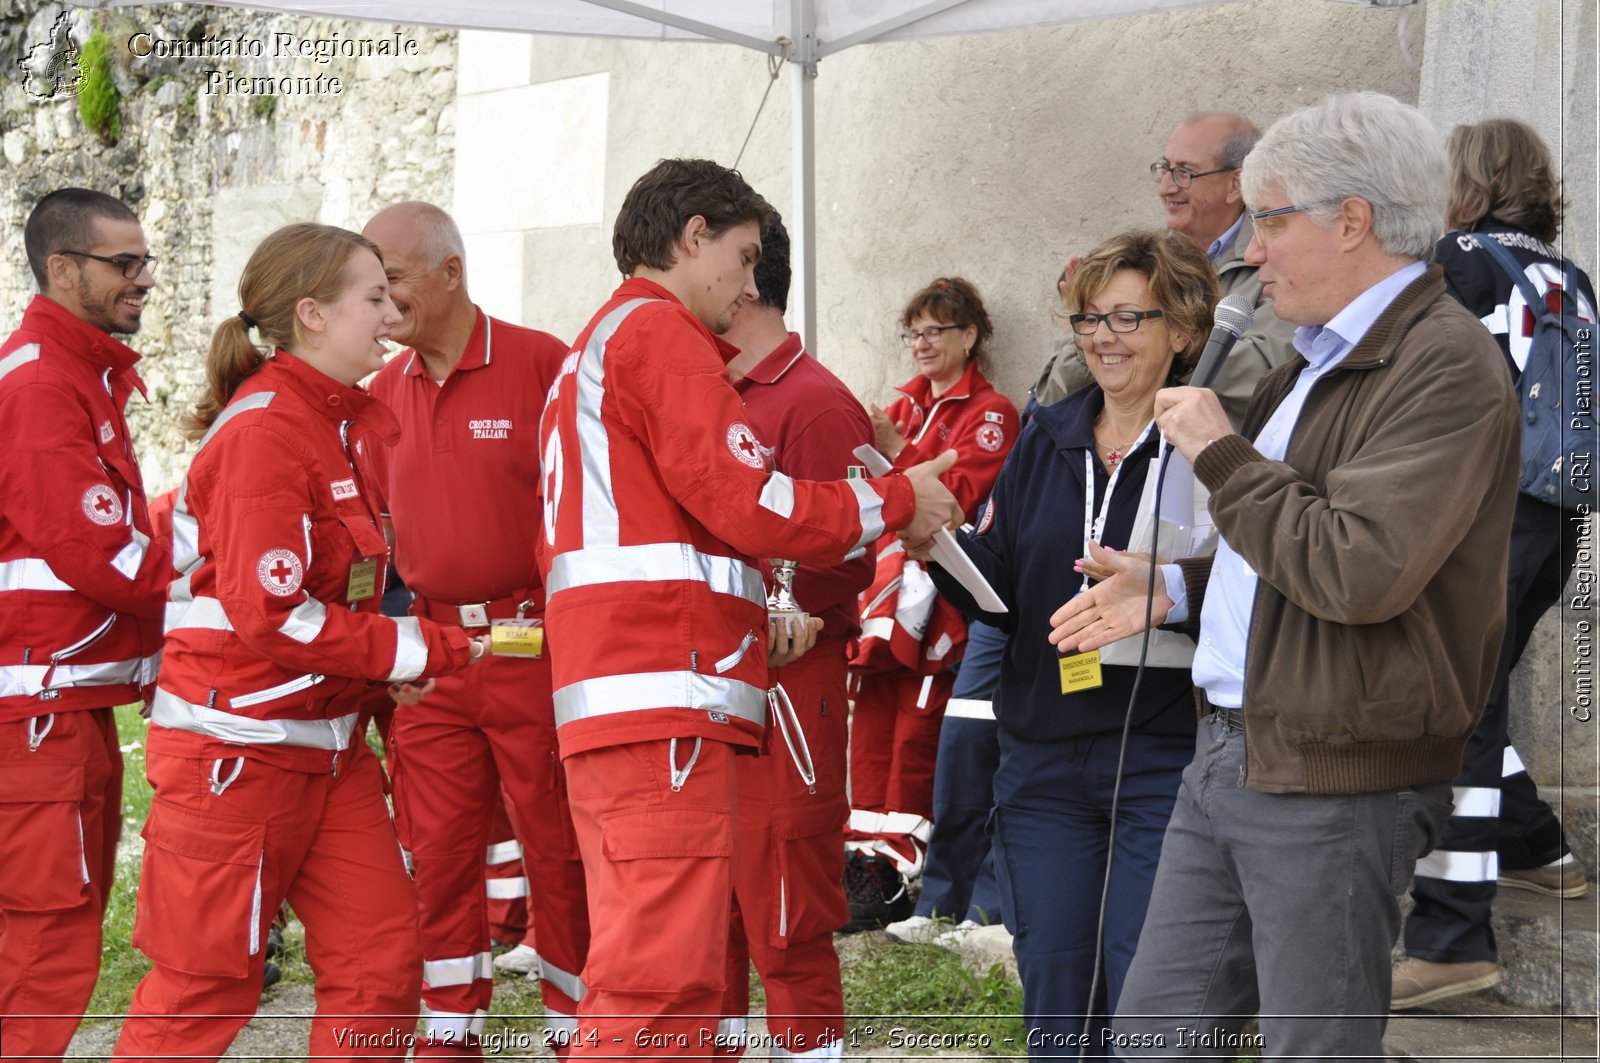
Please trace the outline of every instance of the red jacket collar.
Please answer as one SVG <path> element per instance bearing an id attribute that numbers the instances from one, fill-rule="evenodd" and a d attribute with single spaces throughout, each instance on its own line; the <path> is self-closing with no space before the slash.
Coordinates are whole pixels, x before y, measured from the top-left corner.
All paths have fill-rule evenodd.
<path id="1" fill-rule="evenodd" d="M 450 373 L 479 369 L 491 363 L 492 329 L 486 314 L 475 305 L 477 315 L 474 329 L 470 335 L 461 358 Z M 425 369 L 421 358 L 412 347 L 401 353 L 409 359 L 405 364 L 404 374 L 413 377 L 425 376 Z"/>
<path id="2" fill-rule="evenodd" d="M 125 374 L 129 383 L 145 395 L 144 384 L 134 367 L 141 359 L 141 355 L 122 342 L 77 317 L 58 303 L 43 294 L 36 294 L 24 312 L 22 327 L 48 335 L 62 342 L 64 352 L 80 357 L 97 369 L 109 370 L 115 375 Z"/>
<path id="3" fill-rule="evenodd" d="M 659 284 L 642 278 L 630 277 L 621 284 L 613 296 L 613 303 L 639 298 L 658 299 L 668 301 L 684 309 L 687 316 L 710 342 L 714 344 L 722 361 L 725 365 L 740 353 L 739 349 L 712 332 L 684 306 L 675 294 Z"/>
<path id="4" fill-rule="evenodd" d="M 932 383 L 925 377 L 919 375 L 898 389 L 920 408 L 926 408 L 934 402 L 949 399 L 964 399 L 993 388 L 978 370 L 974 360 L 969 359 L 960 378 L 953 386 L 936 400 L 931 396 Z"/>
<path id="5" fill-rule="evenodd" d="M 771 385 L 777 382 L 805 353 L 801 339 L 798 334 L 791 332 L 786 340 L 745 375 L 740 382 L 749 381 L 755 384 Z"/>
<path id="6" fill-rule="evenodd" d="M 258 388 L 287 388 L 332 422 L 358 422 L 378 435 L 384 442 L 392 444 L 399 439 L 399 424 L 393 412 L 360 387 L 348 387 L 320 372 L 302 359 L 280 349 L 264 362 L 254 378 L 260 381 Z"/>

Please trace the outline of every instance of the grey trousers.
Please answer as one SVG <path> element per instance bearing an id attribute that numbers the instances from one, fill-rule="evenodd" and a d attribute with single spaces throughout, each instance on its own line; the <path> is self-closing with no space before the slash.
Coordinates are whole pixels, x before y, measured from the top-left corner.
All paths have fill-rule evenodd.
<path id="1" fill-rule="evenodd" d="M 1244 1050 L 1259 1049 L 1263 1061 L 1381 1058 L 1391 992 L 1391 951 L 1401 926 L 1397 898 L 1408 886 L 1416 860 L 1432 848 L 1452 810 L 1449 784 L 1346 796 L 1263 794 L 1243 787 L 1244 739 L 1213 716 L 1200 723 L 1195 760 L 1188 766 L 1166 834 L 1148 912 L 1111 1032 L 1118 1056 L 1128 1059 L 1233 1058 Z M 1260 1012 L 1260 1039 L 1240 1037 L 1240 1027 Z"/>

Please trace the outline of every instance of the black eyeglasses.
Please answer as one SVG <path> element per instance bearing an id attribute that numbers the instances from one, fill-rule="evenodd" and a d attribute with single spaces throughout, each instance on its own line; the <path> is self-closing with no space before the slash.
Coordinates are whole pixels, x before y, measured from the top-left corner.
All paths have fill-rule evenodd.
<path id="1" fill-rule="evenodd" d="M 953 325 L 930 326 L 918 331 L 903 331 L 900 336 L 903 345 L 913 347 L 919 338 L 924 341 L 931 344 L 936 342 L 943 333 L 948 330 L 964 328 L 964 326 L 951 324 Z"/>
<path id="2" fill-rule="evenodd" d="M 55 254 L 72 255 L 90 259 L 109 264 L 119 269 L 125 279 L 132 280 L 137 279 L 144 270 L 150 270 L 153 276 L 153 268 L 157 259 L 153 256 L 130 256 L 126 255 L 107 257 L 77 250 L 61 249 Z"/>
<path id="3" fill-rule="evenodd" d="M 1076 313 L 1069 315 L 1068 320 L 1075 334 L 1086 336 L 1092 335 L 1103 321 L 1112 333 L 1130 333 L 1138 329 L 1143 320 L 1164 317 L 1163 311 L 1159 309 L 1137 311 L 1114 311 L 1108 314 Z"/>
<path id="4" fill-rule="evenodd" d="M 1188 188 L 1196 178 L 1227 172 L 1238 169 L 1238 167 L 1222 167 L 1208 171 L 1197 172 L 1185 166 L 1171 166 L 1164 160 L 1150 164 L 1151 175 L 1158 183 L 1164 175 L 1170 175 L 1177 188 Z"/>

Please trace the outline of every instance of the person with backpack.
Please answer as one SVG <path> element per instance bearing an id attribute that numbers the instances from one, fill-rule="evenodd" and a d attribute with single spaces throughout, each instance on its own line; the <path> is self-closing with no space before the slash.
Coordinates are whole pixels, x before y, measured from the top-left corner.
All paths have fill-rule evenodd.
<path id="1" fill-rule="evenodd" d="M 1573 422 L 1576 330 L 1595 323 L 1595 294 L 1589 277 L 1554 248 L 1564 208 L 1549 151 L 1532 128 L 1514 119 L 1498 118 L 1454 129 L 1448 143 L 1452 166 L 1447 232 L 1435 249 L 1449 293 L 1485 323 L 1503 350 L 1523 409 L 1521 480 L 1509 547 L 1507 621 L 1487 709 L 1468 745 L 1455 789 L 1455 810 L 1435 851 L 1418 861 L 1412 892 L 1416 905 L 1404 929 L 1405 954 L 1394 966 L 1392 1009 L 1410 1009 L 1493 986 L 1501 980 L 1489 914 L 1499 884 L 1560 897 L 1578 897 L 1588 890 L 1584 867 L 1572 857 L 1552 808 L 1541 799 L 1508 738 L 1509 677 L 1539 619 L 1559 598 L 1573 568 L 1579 539 L 1569 519 L 1581 501 L 1582 480 L 1561 453 L 1593 448 L 1578 437 L 1562 438 Z"/>

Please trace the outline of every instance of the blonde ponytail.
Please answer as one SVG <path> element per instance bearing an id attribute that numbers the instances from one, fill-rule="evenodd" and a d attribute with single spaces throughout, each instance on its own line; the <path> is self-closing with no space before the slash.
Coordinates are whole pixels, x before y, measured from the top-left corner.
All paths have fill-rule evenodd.
<path id="1" fill-rule="evenodd" d="M 357 250 L 368 250 L 382 261 L 378 247 L 361 235 L 338 227 L 312 223 L 297 223 L 277 229 L 259 244 L 245 267 L 239 283 L 241 313 L 229 317 L 216 328 L 205 362 L 208 389 L 193 412 L 184 417 L 183 426 L 190 439 L 200 438 L 215 421 L 240 386 L 265 360 L 272 348 L 291 348 L 300 338 L 300 326 L 294 309 L 303 297 L 330 302 L 343 289 L 345 265 Z M 262 340 L 262 346 L 252 343 L 249 334 L 252 323 Z"/>

